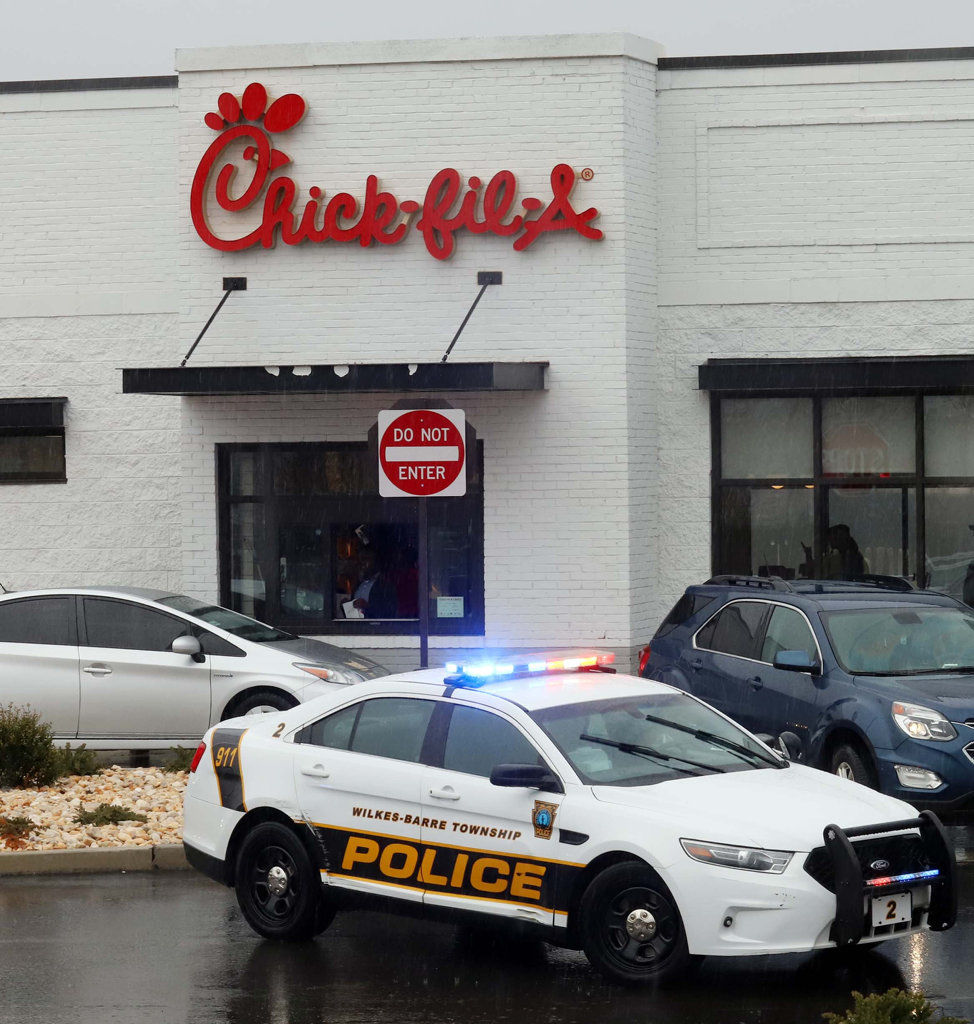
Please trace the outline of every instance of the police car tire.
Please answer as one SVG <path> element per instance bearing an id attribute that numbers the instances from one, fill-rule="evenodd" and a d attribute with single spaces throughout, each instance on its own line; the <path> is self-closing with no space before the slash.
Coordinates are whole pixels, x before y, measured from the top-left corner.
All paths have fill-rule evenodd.
<path id="1" fill-rule="evenodd" d="M 320 883 L 309 854 L 300 840 L 287 826 L 276 822 L 264 822 L 254 827 L 243 840 L 237 858 L 235 873 L 235 888 L 241 912 L 252 928 L 265 938 L 298 941 L 310 939 L 324 929 L 330 921 L 321 907 Z M 286 887 L 280 893 L 272 889 L 271 881 Z"/>
<path id="2" fill-rule="evenodd" d="M 611 980 L 635 985 L 667 982 L 681 976 L 697 958 L 690 958 L 684 927 L 674 899 L 658 875 L 644 863 L 624 862 L 607 868 L 594 878 L 583 894 L 580 905 L 580 933 L 585 954 L 594 967 Z M 627 916 L 639 909 L 649 910 L 657 927 L 652 939 L 642 942 L 631 936 L 626 928 Z"/>

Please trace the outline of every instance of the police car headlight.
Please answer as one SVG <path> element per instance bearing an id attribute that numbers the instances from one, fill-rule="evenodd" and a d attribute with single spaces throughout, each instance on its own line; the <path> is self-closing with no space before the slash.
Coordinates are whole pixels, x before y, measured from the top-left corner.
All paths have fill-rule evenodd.
<path id="1" fill-rule="evenodd" d="M 334 668 L 311 663 L 293 663 L 293 667 L 301 670 L 323 681 L 342 684 L 350 684 L 360 681 L 353 674 Z"/>
<path id="2" fill-rule="evenodd" d="M 892 715 L 899 728 L 911 738 L 919 740 L 929 740 L 945 742 L 956 738 L 957 732 L 948 719 L 938 711 L 914 704 L 896 701 L 892 705 Z"/>
<path id="3" fill-rule="evenodd" d="M 681 839 L 681 845 L 688 856 L 695 860 L 716 865 L 775 874 L 780 874 L 785 870 L 793 856 L 792 852 L 759 849 L 735 846 L 721 845 L 693 840 Z"/>

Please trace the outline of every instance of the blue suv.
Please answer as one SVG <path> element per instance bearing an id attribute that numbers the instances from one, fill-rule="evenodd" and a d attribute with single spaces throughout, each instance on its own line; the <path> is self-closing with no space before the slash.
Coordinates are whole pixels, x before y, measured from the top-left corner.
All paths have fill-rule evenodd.
<path id="1" fill-rule="evenodd" d="M 974 612 L 948 596 L 873 582 L 791 581 L 760 577 L 719 576 L 686 590 L 641 655 L 640 675 L 673 685 L 706 701 L 754 733 L 771 739 L 794 758 L 924 807 L 942 811 L 974 810 Z"/>

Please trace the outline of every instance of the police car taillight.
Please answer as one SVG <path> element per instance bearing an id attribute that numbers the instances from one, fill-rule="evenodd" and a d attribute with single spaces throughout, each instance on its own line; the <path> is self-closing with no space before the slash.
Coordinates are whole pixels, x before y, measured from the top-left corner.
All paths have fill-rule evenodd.
<path id="1" fill-rule="evenodd" d="M 612 652 L 592 652 L 576 656 L 560 657 L 540 657 L 524 662 L 505 661 L 468 663 L 447 663 L 445 667 L 449 674 L 459 678 L 486 681 L 491 679 L 569 671 L 606 668 L 614 662 L 616 655 Z"/>
<path id="2" fill-rule="evenodd" d="M 195 773 L 196 770 L 205 752 L 206 748 L 205 742 L 201 742 L 197 748 L 191 762 L 190 768 L 189 770 L 190 774 Z"/>

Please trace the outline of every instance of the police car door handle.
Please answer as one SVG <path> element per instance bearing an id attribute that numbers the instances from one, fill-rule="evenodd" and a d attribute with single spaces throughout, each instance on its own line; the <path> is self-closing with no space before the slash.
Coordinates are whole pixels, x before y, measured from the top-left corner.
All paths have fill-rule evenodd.
<path id="1" fill-rule="evenodd" d="M 460 799 L 460 794 L 455 791 L 449 785 L 438 790 L 430 789 L 429 795 L 434 798 L 444 800 L 455 801 Z"/>
<path id="2" fill-rule="evenodd" d="M 699 670 L 703 663 L 703 657 L 698 657 L 693 659 L 690 663 L 690 667 L 694 670 Z"/>
<path id="3" fill-rule="evenodd" d="M 103 664 L 91 664 L 83 667 L 82 671 L 88 674 L 95 675 L 107 675 L 112 673 L 112 669 L 110 667 Z"/>
<path id="4" fill-rule="evenodd" d="M 748 679 L 748 682 L 752 689 L 756 690 L 760 690 L 763 686 L 763 682 L 760 676 L 753 676 Z"/>
<path id="5" fill-rule="evenodd" d="M 312 767 L 306 767 L 301 769 L 301 774 L 313 778 L 326 779 L 330 777 L 330 773 L 324 769 L 324 766 L 320 764 L 316 764 Z"/>

